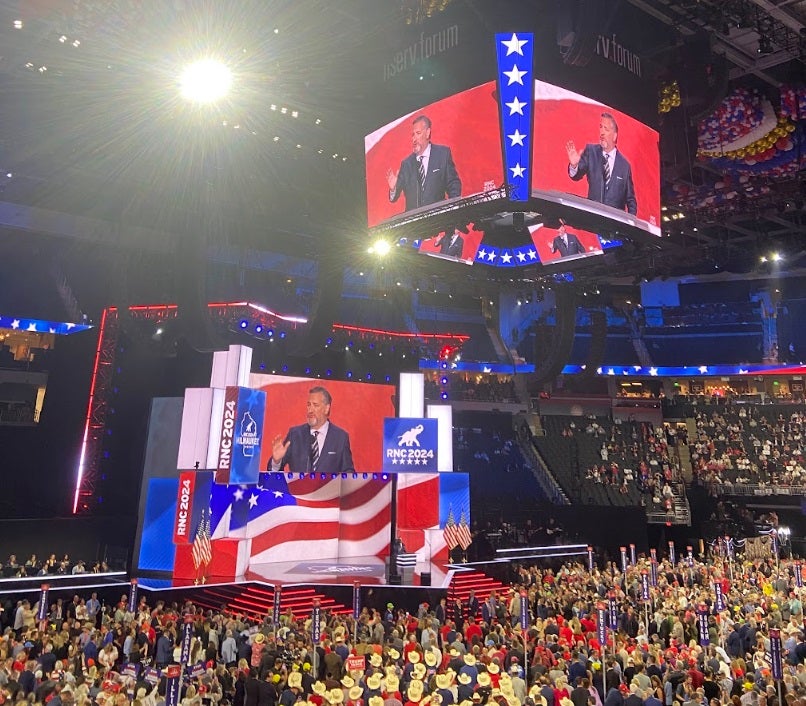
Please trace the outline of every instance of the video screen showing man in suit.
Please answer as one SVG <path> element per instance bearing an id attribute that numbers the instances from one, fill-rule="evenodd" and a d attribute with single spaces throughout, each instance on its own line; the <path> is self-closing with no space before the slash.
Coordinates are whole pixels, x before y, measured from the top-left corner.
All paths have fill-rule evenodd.
<path id="1" fill-rule="evenodd" d="M 434 245 L 439 247 L 439 253 L 450 257 L 461 258 L 462 256 L 465 242 L 462 233 L 469 233 L 467 227 L 454 226 L 437 236 L 434 240 Z"/>
<path id="2" fill-rule="evenodd" d="M 576 234 L 567 231 L 565 222 L 561 220 L 557 235 L 553 239 L 549 247 L 551 253 L 555 254 L 559 253 L 559 257 L 565 257 L 575 255 L 584 254 L 586 251 Z"/>
<path id="3" fill-rule="evenodd" d="M 403 195 L 405 199 L 405 207 L 407 211 L 461 195 L 462 183 L 458 173 L 449 147 L 431 143 L 432 122 L 428 116 L 421 114 L 412 121 L 411 140 L 412 153 L 403 159 L 397 172 L 389 168 L 386 173 L 386 179 L 389 189 L 389 200 L 394 203 Z"/>
<path id="4" fill-rule="evenodd" d="M 587 144 L 581 154 L 577 149 L 574 141 L 570 140 L 565 144 L 568 157 L 568 176 L 576 182 L 587 176 L 588 184 L 588 198 L 636 216 L 638 208 L 630 164 L 617 147 L 618 135 L 618 125 L 612 114 L 606 112 L 601 114 L 599 124 L 599 143 Z"/>
<path id="5" fill-rule="evenodd" d="M 306 407 L 306 423 L 290 428 L 285 438 L 279 435 L 272 440 L 272 454 L 267 470 L 274 472 L 283 470 L 300 473 L 307 472 L 320 472 L 331 473 L 352 472 L 354 468 L 349 435 L 345 430 L 330 422 L 332 398 L 327 389 L 321 386 L 314 386 L 309 391 Z"/>

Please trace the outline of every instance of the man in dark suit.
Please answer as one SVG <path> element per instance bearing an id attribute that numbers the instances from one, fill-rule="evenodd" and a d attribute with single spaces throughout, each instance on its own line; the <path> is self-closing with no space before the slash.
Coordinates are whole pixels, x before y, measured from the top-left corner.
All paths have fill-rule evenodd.
<path id="1" fill-rule="evenodd" d="M 323 387 L 317 386 L 310 389 L 306 409 L 307 423 L 290 428 L 285 440 L 279 435 L 272 440 L 272 456 L 267 470 L 274 472 L 286 469 L 290 472 L 305 472 L 318 471 L 330 473 L 352 472 L 354 468 L 348 433 L 329 421 L 332 399 L 331 394 Z"/>
<path id="2" fill-rule="evenodd" d="M 412 153 L 402 160 L 398 173 L 389 168 L 386 177 L 389 188 L 389 200 L 396 203 L 402 193 L 405 197 L 407 211 L 461 195 L 461 181 L 457 172 L 449 146 L 431 144 L 431 121 L 426 115 L 420 115 L 412 121 Z"/>
<path id="3" fill-rule="evenodd" d="M 602 113 L 599 126 L 599 144 L 587 144 L 581 155 L 577 150 L 573 140 L 567 141 L 566 146 L 569 161 L 568 174 L 572 180 L 577 181 L 587 176 L 589 189 L 588 198 L 620 210 L 624 210 L 633 215 L 638 211 L 630 164 L 617 148 L 618 128 L 615 118 L 609 113 Z"/>
<path id="4" fill-rule="evenodd" d="M 440 254 L 447 255 L 452 257 L 461 258 L 463 252 L 464 240 L 461 234 L 462 230 L 458 227 L 454 227 L 451 235 L 449 236 L 447 230 L 436 238 L 434 242 L 440 249 Z"/>
<path id="5" fill-rule="evenodd" d="M 549 248 L 552 254 L 559 253 L 560 258 L 572 255 L 585 254 L 585 249 L 575 234 L 567 232 L 565 223 L 561 220 L 557 235 L 553 240 Z"/>

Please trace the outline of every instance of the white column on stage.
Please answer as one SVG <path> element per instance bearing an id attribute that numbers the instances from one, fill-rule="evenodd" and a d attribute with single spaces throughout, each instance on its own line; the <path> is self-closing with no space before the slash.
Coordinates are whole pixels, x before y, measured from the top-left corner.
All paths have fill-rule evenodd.
<path id="1" fill-rule="evenodd" d="M 248 387 L 252 361 L 252 347 L 237 345 L 230 345 L 228 351 L 218 351 L 214 353 L 211 377 L 210 388 L 224 388 L 228 386 Z"/>
<path id="2" fill-rule="evenodd" d="M 438 461 L 437 466 L 440 473 L 453 471 L 453 444 L 452 421 L 452 407 L 449 405 L 428 405 L 426 411 L 427 418 L 436 419 L 438 423 Z"/>
<path id="3" fill-rule="evenodd" d="M 422 373 L 401 373 L 399 383 L 399 405 L 398 416 L 402 418 L 424 418 L 424 377 Z"/>

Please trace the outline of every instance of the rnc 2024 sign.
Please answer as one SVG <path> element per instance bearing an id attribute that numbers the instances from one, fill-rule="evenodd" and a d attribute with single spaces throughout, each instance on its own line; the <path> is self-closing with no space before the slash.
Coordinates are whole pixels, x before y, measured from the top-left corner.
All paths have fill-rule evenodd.
<path id="1" fill-rule="evenodd" d="M 388 473 L 403 472 L 437 472 L 437 446 L 438 442 L 437 419 L 403 418 L 386 418 L 384 422 L 383 471 Z"/>

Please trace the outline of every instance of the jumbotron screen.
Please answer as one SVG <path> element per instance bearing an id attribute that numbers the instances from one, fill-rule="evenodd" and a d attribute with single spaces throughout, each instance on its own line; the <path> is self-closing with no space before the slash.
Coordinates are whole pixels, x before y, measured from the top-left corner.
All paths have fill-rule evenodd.
<path id="1" fill-rule="evenodd" d="M 532 190 L 582 197 L 568 207 L 568 224 L 574 223 L 574 207 L 600 215 L 604 229 L 612 220 L 635 224 L 652 234 L 660 235 L 660 186 L 658 133 L 625 113 L 577 93 L 536 80 L 533 118 L 532 161 Z M 376 130 L 365 138 L 368 225 L 372 227 L 396 216 L 453 198 L 470 196 L 500 187 L 505 181 L 496 82 L 490 82 L 426 105 Z M 483 235 L 469 227 L 468 232 L 422 233 L 421 251 L 467 261 L 474 259 Z"/>
<path id="2" fill-rule="evenodd" d="M 611 209 L 603 217 L 625 221 L 631 216 L 645 222 L 649 232 L 660 236 L 660 179 L 659 136 L 655 130 L 614 108 L 563 88 L 537 80 L 535 87 L 534 134 L 532 153 L 532 189 L 570 193 L 603 204 Z"/>

